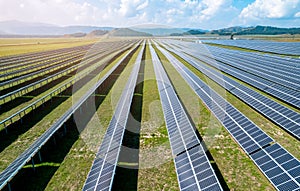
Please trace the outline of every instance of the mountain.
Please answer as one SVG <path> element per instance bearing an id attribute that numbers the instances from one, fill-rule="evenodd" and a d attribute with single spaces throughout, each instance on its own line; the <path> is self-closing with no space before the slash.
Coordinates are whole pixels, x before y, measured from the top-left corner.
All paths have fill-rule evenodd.
<path id="1" fill-rule="evenodd" d="M 85 26 L 70 26 L 62 27 L 60 26 L 43 23 L 35 23 L 12 20 L 13 21 L 4 21 L 0 22 L 0 30 L 2 34 L 21 35 L 62 35 L 66 34 L 85 33 L 90 33 L 91 31 L 98 30 L 105 30 L 109 31 L 113 29 L 112 27 L 107 27 Z"/>
<path id="2" fill-rule="evenodd" d="M 182 36 L 197 35 L 203 35 L 207 33 L 207 31 L 200 29 L 191 29 L 185 32 L 179 33 L 171 33 L 170 36 Z"/>
<path id="3" fill-rule="evenodd" d="M 87 36 L 92 37 L 102 36 L 108 33 L 108 31 L 106 30 L 95 30 L 93 31 L 88 34 L 87 35 Z"/>
<path id="4" fill-rule="evenodd" d="M 300 34 L 300 28 L 280 28 L 268 26 L 257 26 L 253 28 L 249 28 L 248 30 L 244 30 L 237 33 L 239 35 L 253 35 L 257 34 L 270 35 L 289 34 Z"/>
<path id="5" fill-rule="evenodd" d="M 176 28 L 168 27 L 148 28 L 136 27 L 130 28 L 132 29 L 141 32 L 143 32 L 151 34 L 155 36 L 169 36 L 169 35 L 173 36 L 175 34 L 180 34 L 178 35 L 185 33 L 189 31 L 194 30 L 205 32 L 207 31 L 205 30 L 200 29 L 182 28 Z"/>
<path id="6" fill-rule="evenodd" d="M 113 30 L 108 33 L 109 36 L 120 37 L 134 37 L 138 36 L 143 37 L 149 37 L 153 35 L 148 33 L 136 31 L 128 28 L 118 28 Z"/>
<path id="7" fill-rule="evenodd" d="M 151 34 L 155 36 L 167 36 L 173 33 L 182 33 L 188 31 L 186 30 L 185 30 L 177 28 L 132 28 L 132 29 L 137 31 Z"/>
<path id="8" fill-rule="evenodd" d="M 213 34 L 226 35 L 236 34 L 234 35 L 270 35 L 289 34 L 300 34 L 300 28 L 281 28 L 269 26 L 263 26 L 247 27 L 243 27 L 237 26 L 239 27 L 233 27 L 216 30 L 213 30 L 209 33 Z"/>
<path id="9" fill-rule="evenodd" d="M 254 28 L 252 27 L 246 27 L 237 26 L 233 27 L 225 28 L 223 29 L 213 30 L 209 33 L 213 34 L 226 35 L 230 35 L 230 34 L 242 32 L 244 30 L 249 30 L 250 28 Z"/>
<path id="10" fill-rule="evenodd" d="M 202 35 L 207 33 L 203 30 L 199 30 L 191 29 L 193 30 L 188 30 L 188 31 L 183 33 L 183 35 Z"/>
<path id="11" fill-rule="evenodd" d="M 139 25 L 128 28 L 122 28 L 116 29 L 112 27 L 83 26 L 61 26 L 44 23 L 25 22 L 14 20 L 8 21 L 0 21 L 0 33 L 1 37 L 19 37 L 23 36 L 34 37 L 39 36 L 43 37 L 56 36 L 82 37 L 85 36 L 90 37 L 94 37 L 101 36 L 106 34 L 110 36 L 176 36 L 199 35 L 205 34 L 232 35 L 232 34 L 239 35 L 268 35 L 291 34 L 300 34 L 300 28 L 281 28 L 269 26 L 260 26 L 244 27 L 238 26 L 232 27 L 209 31 L 200 29 L 184 28 L 173 28 L 169 26 L 161 25 L 149 24 L 143 25 Z"/>

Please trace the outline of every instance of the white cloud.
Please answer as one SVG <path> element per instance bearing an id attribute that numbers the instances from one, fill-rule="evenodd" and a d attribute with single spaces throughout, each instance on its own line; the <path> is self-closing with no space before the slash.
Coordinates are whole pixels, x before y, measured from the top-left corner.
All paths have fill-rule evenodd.
<path id="1" fill-rule="evenodd" d="M 94 19 L 96 19 L 98 8 L 86 2 L 80 3 L 76 3 L 71 0 L 17 0 L 5 1 L 1 0 L 0 3 L 0 20 L 19 20 L 35 22 L 44 22 L 63 25 L 73 24 L 80 23 L 92 23 Z"/>
<path id="2" fill-rule="evenodd" d="M 300 17 L 300 12 L 298 12 L 293 16 L 297 17 Z"/>
<path id="3" fill-rule="evenodd" d="M 166 24 L 177 27 L 189 27 L 204 28 L 208 29 L 226 27 L 229 25 L 240 24 L 242 19 L 244 25 L 251 23 L 257 24 L 265 19 L 272 19 L 277 22 L 279 18 L 286 18 L 291 17 L 300 19 L 299 4 L 299 0 L 256 0 L 241 11 L 234 7 L 234 0 L 75 0 L 8 0 L 10 1 L 0 0 L 0 20 L 9 20 L 13 19 L 32 22 L 42 22 L 63 25 L 88 25 L 111 26 L 122 27 L 147 23 Z M 297 23 L 294 19 L 293 23 Z"/>
<path id="4" fill-rule="evenodd" d="M 224 9 L 229 9 L 232 2 L 227 0 L 203 0 L 202 2 L 202 6 L 205 7 L 201 12 L 203 18 L 208 19 L 212 17 L 218 13 L 220 11 L 224 11 Z"/>
<path id="5" fill-rule="evenodd" d="M 146 0 L 79 0 L 75 1 L 71 0 L 12 0 L 8 1 L 0 0 L 0 20 L 9 20 L 13 19 L 25 21 L 50 23 L 62 25 L 97 25 L 120 26 L 126 26 L 149 23 L 163 24 L 167 24 L 175 26 L 182 26 L 205 27 L 205 22 L 218 17 L 221 13 L 220 12 L 229 11 L 232 0 Z"/>
<path id="6" fill-rule="evenodd" d="M 249 5 L 240 12 L 242 13 L 238 16 L 242 19 L 248 21 L 246 20 L 257 19 L 266 19 L 264 18 L 271 19 L 276 19 L 289 18 L 294 17 L 295 13 L 299 10 L 300 6 L 300 0 L 256 0 L 256 1 Z"/>
<path id="7" fill-rule="evenodd" d="M 121 0 L 120 4 L 120 8 L 116 11 L 119 12 L 122 16 L 127 17 L 132 17 L 137 16 L 140 12 L 140 11 L 144 9 L 148 6 L 148 2 L 143 0 Z"/>

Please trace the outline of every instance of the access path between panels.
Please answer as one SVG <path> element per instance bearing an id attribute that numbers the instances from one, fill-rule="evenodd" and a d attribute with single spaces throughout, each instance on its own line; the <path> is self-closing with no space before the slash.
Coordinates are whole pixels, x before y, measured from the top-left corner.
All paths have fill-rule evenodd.
<path id="1" fill-rule="evenodd" d="M 99 190 L 111 190 L 114 178 L 115 173 L 124 135 L 132 101 L 134 91 L 136 84 L 144 50 L 145 46 L 145 41 L 137 57 L 134 65 L 126 85 L 125 86 L 122 93 L 117 105 L 113 116 L 107 129 L 102 142 L 96 155 L 96 157 L 91 168 L 83 188 L 84 191 Z"/>
<path id="2" fill-rule="evenodd" d="M 152 45 L 150 45 L 150 50 L 156 76 L 159 93 L 167 129 L 173 155 L 173 159 L 175 164 L 177 176 L 180 188 L 180 190 L 201 190 L 205 191 L 216 190 L 223 190 L 206 154 L 204 148 L 195 131 L 196 131 L 188 117 L 180 101 L 177 96 L 173 87 Z"/>

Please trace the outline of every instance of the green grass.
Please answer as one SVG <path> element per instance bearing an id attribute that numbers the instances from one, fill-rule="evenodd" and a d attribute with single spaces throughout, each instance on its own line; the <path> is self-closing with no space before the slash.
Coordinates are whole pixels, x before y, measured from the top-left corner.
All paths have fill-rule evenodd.
<path id="1" fill-rule="evenodd" d="M 274 190 L 271 184 L 234 140 L 227 131 L 220 123 L 202 103 L 198 97 L 198 101 L 193 104 L 189 103 L 192 96 L 196 96 L 192 90 L 184 89 L 184 87 L 188 87 L 188 85 L 169 62 L 163 62 L 178 94 L 191 117 L 196 125 L 198 130 L 209 150 L 230 190 L 247 190 L 250 188 L 253 190 Z M 217 91 L 221 95 L 226 98 L 230 97 L 224 89 L 215 84 L 195 69 L 189 65 L 184 60 L 177 56 L 175 57 L 178 59 L 196 74 L 211 87 Z M 198 109 L 197 114 L 193 114 L 195 111 L 195 104 Z M 164 56 L 160 54 L 163 60 L 167 60 Z M 192 92 L 188 94 L 188 99 L 186 98 L 187 91 Z M 234 106 L 240 106 L 241 102 Z M 194 115 L 196 116 L 196 121 L 194 116 Z M 247 107 L 243 105 L 242 107 Z"/>
<path id="2" fill-rule="evenodd" d="M 176 173 L 169 141 L 166 127 L 165 126 L 159 95 L 157 87 L 153 65 L 148 45 L 147 44 L 145 59 L 145 77 L 143 95 L 142 120 L 142 125 L 140 135 L 140 160 L 138 175 L 138 190 L 179 190 Z"/>
<path id="3" fill-rule="evenodd" d="M 35 39 L 36 38 L 28 39 L 5 39 L 1 38 L 0 41 L 0 57 L 26 53 L 39 52 L 57 49 L 66 48 L 67 48 L 95 43 L 99 41 L 99 39 L 77 38 L 76 39 L 72 38 L 65 38 Z"/>
<path id="4" fill-rule="evenodd" d="M 250 159 L 232 138 L 226 130 L 210 112 L 164 56 L 159 51 L 157 52 L 163 63 L 178 95 L 188 112 L 205 142 L 215 162 L 226 182 L 230 190 L 275 190 L 272 186 Z M 48 160 L 36 164 L 36 169 L 48 169 L 54 172 L 50 178 L 41 174 L 33 178 L 40 183 L 28 181 L 29 189 L 32 184 L 32 189 L 59 190 L 81 190 L 104 135 L 116 107 L 117 103 L 130 74 L 130 73 L 139 50 L 132 57 L 123 72 L 107 95 L 95 95 L 104 99 L 98 109 L 79 136 L 73 142 L 69 142 L 70 146 L 62 161 Z M 140 139 L 140 145 L 138 179 L 137 185 L 139 190 L 179 190 L 176 173 L 160 101 L 156 83 L 154 70 L 148 44 L 146 50 L 143 94 L 136 93 L 135 96 L 142 96 L 143 100 Z M 73 97 L 57 96 L 66 99 L 64 102 L 44 117 L 41 121 L 19 136 L 16 140 L 0 153 L 0 172 L 30 145 L 40 135 L 55 122 L 58 118 L 105 74 L 125 53 L 103 70 L 99 76 L 95 76 L 90 82 L 79 90 Z M 204 81 L 265 131 L 295 156 L 300 159 L 300 146 L 296 140 L 232 95 L 191 66 L 179 57 L 175 55 L 181 62 L 187 66 Z M 24 106 L 58 86 L 59 84 L 29 101 L 21 105 Z M 119 160 L 119 165 L 128 166 L 137 166 L 137 163 L 130 163 Z M 26 165 L 23 170 L 30 170 L 31 165 Z M 9 115 L 14 109 L 4 114 Z"/>
<path id="5" fill-rule="evenodd" d="M 102 128 L 92 132 L 87 130 L 86 133 L 81 134 L 78 140 L 74 145 L 76 145 L 75 150 L 72 146 L 73 142 L 68 143 L 68 139 L 66 140 L 67 144 L 72 144 L 69 153 L 66 157 L 66 159 L 71 159 L 71 163 L 67 163 L 67 169 L 63 167 L 65 159 L 60 165 L 60 169 L 63 168 L 64 170 L 60 175 L 60 181 L 58 185 L 55 180 L 54 185 L 55 188 L 51 188 L 51 186 L 49 190 L 56 190 L 57 188 L 61 188 L 65 187 L 63 185 L 70 188 L 66 190 L 81 190 L 82 184 L 83 184 L 91 164 L 94 158 L 98 147 L 97 142 L 99 136 L 101 137 L 106 129 Z M 98 75 L 93 78 L 88 84 L 78 91 L 73 98 L 74 103 L 78 99 L 97 81 L 110 69 L 119 61 L 121 57 L 125 55 L 126 52 L 116 59 L 108 66 Z M 53 173 L 57 172 L 57 169 L 47 165 L 47 161 L 45 165 L 49 168 L 51 167 L 51 172 L 48 172 L 48 176 L 42 177 L 40 181 L 39 180 L 40 177 L 33 177 L 38 182 L 32 182 L 28 183 L 29 185 L 26 184 L 26 189 L 29 190 L 37 188 L 41 189 L 42 184 L 48 183 L 49 173 Z M 96 114 L 90 122 L 90 126 L 95 126 L 99 127 L 103 124 L 99 124 L 99 116 L 103 116 L 106 120 L 105 115 L 109 115 L 113 112 L 108 111 L 113 107 L 104 107 L 105 111 L 97 116 Z M 60 106 L 64 107 L 67 109 L 72 103 L 72 98 L 69 98 L 67 101 L 71 102 L 68 106 L 61 104 Z M 51 112 L 48 116 L 50 115 L 52 118 L 55 113 Z M 108 57 L 112 58 L 116 53 L 109 55 Z M 55 155 L 52 160 L 56 161 L 57 159 Z M 29 145 L 29 143 L 26 143 L 25 147 Z M 103 123 L 108 123 L 108 122 L 104 120 Z M 44 162 L 40 163 L 43 167 Z M 63 114 L 59 113 L 57 114 L 61 116 Z M 24 140 L 20 140 L 19 143 L 20 143 Z M 106 127 L 106 124 L 102 127 Z M 72 182 L 69 184 L 65 183 Z M 70 134 L 68 132 L 67 136 Z M 54 152 L 56 151 L 54 147 Z M 107 100 L 110 101 L 110 99 Z"/>

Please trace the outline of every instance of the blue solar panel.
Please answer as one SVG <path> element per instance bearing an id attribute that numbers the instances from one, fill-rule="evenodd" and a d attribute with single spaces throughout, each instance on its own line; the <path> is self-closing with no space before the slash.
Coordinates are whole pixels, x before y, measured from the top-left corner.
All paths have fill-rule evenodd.
<path id="1" fill-rule="evenodd" d="M 181 57 L 185 59 L 192 65 L 204 74 L 213 80 L 252 107 L 261 113 L 297 138 L 300 139 L 300 124 L 299 126 L 300 118 L 300 114 L 276 102 L 269 98 L 264 96 L 257 92 L 243 85 L 213 69 L 192 58 L 173 49 L 171 50 L 180 55 Z M 227 87 L 235 87 L 230 89 Z"/>
<path id="2" fill-rule="evenodd" d="M 212 189 L 217 190 L 222 190 L 222 189 L 202 146 L 189 119 L 174 90 L 154 49 L 150 45 L 150 50 L 153 62 L 161 101 L 170 141 L 180 188 L 180 190 L 208 190 Z"/>
<path id="3" fill-rule="evenodd" d="M 269 52 L 281 54 L 290 55 L 300 55 L 300 43 L 298 42 L 275 42 L 271 41 L 253 40 L 234 40 L 236 41 L 230 40 L 204 40 L 204 42 L 217 44 L 233 46 L 239 47 L 256 50 L 264 52 Z"/>
<path id="4" fill-rule="evenodd" d="M 228 103 L 215 92 L 206 85 L 206 87 L 203 86 L 204 82 L 198 78 L 197 80 L 195 75 L 190 71 L 181 63 L 173 59 L 172 63 L 184 79 L 193 78 L 195 83 L 192 87 L 195 87 L 195 84 L 199 85 L 197 89 L 194 88 L 195 94 L 196 92 L 206 105 L 224 125 L 233 137 L 252 159 L 261 170 L 278 190 L 289 187 L 292 188 L 300 188 L 300 184 L 297 181 L 298 175 L 294 169 L 295 168 L 300 165 L 299 161 L 285 150 L 278 144 L 271 145 L 274 141 L 258 127 L 243 115 L 230 104 Z M 172 58 L 172 55 L 163 49 L 159 48 L 168 59 Z M 226 102 L 226 111 L 219 105 L 224 105 Z M 226 116 L 218 116 L 222 113 L 222 109 Z M 190 84 L 191 80 L 185 80 Z M 206 100 L 212 99 L 209 103 Z M 212 102 L 216 102 L 213 107 Z M 236 123 L 230 123 L 231 120 Z M 241 123 L 246 125 L 240 126 Z M 200 88 L 200 83 L 203 88 Z M 219 110 L 214 108 L 219 107 Z"/>
<path id="5" fill-rule="evenodd" d="M 70 118 L 74 113 L 74 112 L 78 111 L 81 106 L 87 101 L 87 99 L 93 95 L 97 88 L 102 84 L 104 80 L 108 78 L 112 73 L 128 55 L 135 48 L 133 48 L 122 58 L 116 64 L 90 89 L 74 104 L 72 108 L 71 108 L 60 117 L 52 126 L 39 137 L 38 137 L 34 143 L 15 159 L 5 170 L 0 173 L 0 189 L 3 189 L 8 183 L 19 171 L 28 161 L 30 161 L 41 148 L 42 146 L 46 144 L 51 137 L 63 126 L 66 121 L 70 119 Z"/>
<path id="6" fill-rule="evenodd" d="M 252 155 L 251 157 L 264 173 L 272 182 L 279 190 L 285 190 L 285 188 L 300 188 L 300 183 L 295 179 L 300 176 L 300 172 L 298 171 L 298 167 L 300 167 L 300 162 L 292 156 L 284 149 L 278 144 L 275 144 L 271 146 Z"/>
<path id="7" fill-rule="evenodd" d="M 292 86 L 287 84 L 278 84 L 278 79 L 273 80 L 273 82 L 269 81 L 273 75 L 264 77 L 263 78 L 264 74 L 260 74 L 262 75 L 248 73 L 248 71 L 242 70 L 239 69 L 239 66 L 243 67 L 244 63 L 237 64 L 235 67 L 227 65 L 222 62 L 216 62 L 215 59 L 219 59 L 219 55 L 225 56 L 223 55 L 228 55 L 229 50 L 225 49 L 217 48 L 213 47 L 209 47 L 211 51 L 214 55 L 212 58 L 208 55 L 204 56 L 196 52 L 192 49 L 189 49 L 188 53 L 198 58 L 219 69 L 252 85 L 276 97 L 297 107 L 300 107 L 300 101 L 297 95 L 300 88 L 294 87 L 298 85 L 295 85 Z M 228 61 L 224 63 L 235 64 L 235 62 L 241 62 L 240 60 L 253 58 L 255 55 L 247 56 L 242 57 L 244 59 L 239 59 Z M 293 80 L 291 79 L 285 80 L 285 82 L 294 81 L 295 84 L 299 84 L 299 80 L 300 72 L 298 76 Z M 291 70 L 289 74 L 284 77 L 293 75 L 297 69 L 296 67 L 295 69 Z M 239 54 L 239 51 L 235 51 L 231 56 L 235 56 Z M 263 65 L 262 60 L 261 58 L 259 64 Z M 218 54 L 218 51 L 220 51 L 223 53 Z M 273 66 L 271 68 L 267 70 L 272 70 Z M 196 48 L 201 48 L 197 46 Z M 279 69 L 282 70 L 284 69 Z"/>
<path id="8" fill-rule="evenodd" d="M 146 43 L 144 41 L 142 48 L 137 56 L 135 64 L 128 81 L 123 91 L 118 103 L 114 114 L 108 127 L 105 135 L 103 140 L 90 171 L 85 183 L 83 190 L 111 190 L 113 180 L 120 150 L 125 130 L 128 117 L 130 111 L 130 107 L 137 79 L 144 48 Z"/>

